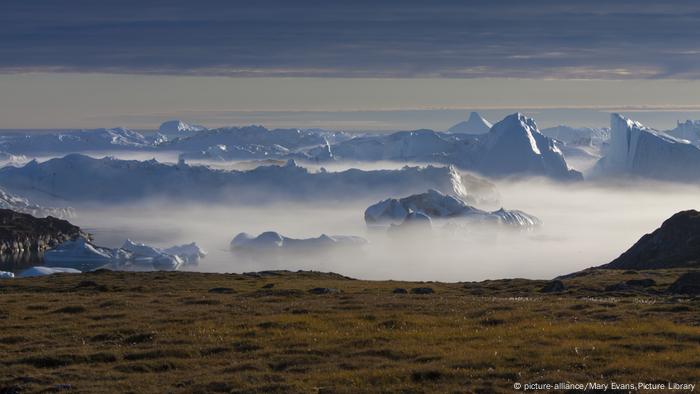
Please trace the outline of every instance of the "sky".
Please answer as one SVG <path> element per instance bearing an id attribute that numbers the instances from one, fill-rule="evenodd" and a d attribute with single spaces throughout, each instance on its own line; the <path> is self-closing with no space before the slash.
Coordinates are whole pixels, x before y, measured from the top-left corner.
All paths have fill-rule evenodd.
<path id="1" fill-rule="evenodd" d="M 495 117 L 518 110 L 542 117 L 540 124 L 557 124 L 565 113 L 571 125 L 604 125 L 608 112 L 621 110 L 642 116 L 655 127 L 671 126 L 675 120 L 700 115 L 700 1 L 562 1 L 558 0 L 420 1 L 413 0 L 297 1 L 269 0 L 241 1 L 162 1 L 4 0 L 0 6 L 0 128 L 59 128 L 120 126 L 147 128 L 174 117 L 213 126 L 252 123 L 282 126 L 369 129 L 444 128 L 466 117 L 469 110 L 483 110 Z"/>

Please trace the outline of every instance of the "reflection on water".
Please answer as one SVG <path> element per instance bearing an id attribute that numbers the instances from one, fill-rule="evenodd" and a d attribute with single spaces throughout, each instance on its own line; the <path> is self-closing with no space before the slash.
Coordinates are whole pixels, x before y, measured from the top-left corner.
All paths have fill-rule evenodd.
<path id="1" fill-rule="evenodd" d="M 0 255 L 0 271 L 5 271 L 17 273 L 28 268 L 42 264 L 43 258 L 43 254 L 29 252 L 16 254 L 8 254 Z"/>

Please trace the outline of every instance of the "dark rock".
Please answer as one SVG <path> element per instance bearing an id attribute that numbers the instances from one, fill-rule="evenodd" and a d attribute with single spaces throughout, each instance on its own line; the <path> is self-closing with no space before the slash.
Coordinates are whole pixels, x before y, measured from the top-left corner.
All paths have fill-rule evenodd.
<path id="1" fill-rule="evenodd" d="M 0 394 L 19 394 L 23 391 L 21 387 L 17 385 L 13 385 L 11 386 L 0 387 Z"/>
<path id="2" fill-rule="evenodd" d="M 602 266 L 602 268 L 615 269 L 656 269 L 694 267 L 700 267 L 700 212 L 693 210 L 678 212 L 663 223 L 660 228 L 649 234 L 644 235 L 641 239 L 619 257 L 608 264 Z"/>
<path id="3" fill-rule="evenodd" d="M 342 292 L 338 289 L 332 288 L 314 288 L 309 290 L 309 293 L 316 294 L 331 294 L 338 293 Z"/>
<path id="4" fill-rule="evenodd" d="M 406 294 L 409 292 L 406 289 L 402 288 L 395 288 L 393 291 L 394 294 Z"/>
<path id="5" fill-rule="evenodd" d="M 226 294 L 231 294 L 235 292 L 232 288 L 222 287 L 218 287 L 216 288 L 212 288 L 208 290 L 209 293 Z"/>
<path id="6" fill-rule="evenodd" d="M 607 292 L 627 291 L 633 289 L 628 284 L 624 282 L 620 282 L 612 285 L 606 286 L 604 290 Z"/>
<path id="7" fill-rule="evenodd" d="M 636 279 L 630 280 L 607 286 L 605 289 L 606 292 L 623 291 L 638 290 L 642 288 L 650 287 L 656 285 L 656 283 L 653 279 L 647 278 L 645 279 Z"/>
<path id="8" fill-rule="evenodd" d="M 668 292 L 674 294 L 696 295 L 700 295 L 700 272 L 689 272 L 682 275 L 669 287 Z"/>
<path id="9" fill-rule="evenodd" d="M 274 284 L 273 283 L 269 283 L 264 285 L 261 287 L 264 289 L 270 289 L 274 287 Z"/>
<path id="10" fill-rule="evenodd" d="M 625 282 L 628 286 L 635 287 L 649 287 L 654 286 L 656 285 L 656 281 L 652 279 L 648 278 L 644 278 L 646 279 L 637 279 L 629 280 Z"/>
<path id="11" fill-rule="evenodd" d="M 6 209 L 0 209 L 0 255 L 20 255 L 26 253 L 41 253 L 66 241 L 80 237 L 90 238 L 89 234 L 82 232 L 80 228 L 66 221 L 49 216 L 45 218 L 37 218 L 31 215 Z"/>
<path id="12" fill-rule="evenodd" d="M 84 289 L 93 290 L 101 292 L 105 292 L 109 290 L 108 289 L 105 285 L 101 285 L 93 281 L 89 280 L 85 280 L 78 283 L 75 287 L 77 289 Z"/>
<path id="13" fill-rule="evenodd" d="M 440 371 L 418 371 L 411 374 L 411 380 L 415 382 L 430 382 L 440 380 L 443 376 Z"/>
<path id="14" fill-rule="evenodd" d="M 566 290 L 566 288 L 562 281 L 558 280 L 552 280 L 543 286 L 540 291 L 542 293 L 555 293 L 562 292 Z"/>
<path id="15" fill-rule="evenodd" d="M 419 287 L 417 288 L 412 288 L 410 291 L 411 294 L 433 294 L 434 292 L 435 291 L 431 288 L 427 287 Z"/>

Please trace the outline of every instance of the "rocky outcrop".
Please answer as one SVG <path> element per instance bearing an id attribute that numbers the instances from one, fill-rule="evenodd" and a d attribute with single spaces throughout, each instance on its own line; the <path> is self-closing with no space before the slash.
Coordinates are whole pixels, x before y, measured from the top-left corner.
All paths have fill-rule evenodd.
<path id="1" fill-rule="evenodd" d="M 689 272 L 684 274 L 680 277 L 669 287 L 668 292 L 675 294 L 700 295 L 700 272 Z"/>
<path id="2" fill-rule="evenodd" d="M 31 215 L 6 209 L 0 209 L 0 255 L 19 255 L 27 253 L 41 253 L 68 240 L 80 237 L 90 237 L 78 227 L 73 225 L 67 221 L 55 218 L 50 216 L 45 218 L 37 218 Z"/>
<path id="3" fill-rule="evenodd" d="M 654 269 L 700 267 L 700 212 L 693 210 L 678 212 L 663 223 L 661 227 L 650 234 L 644 235 L 638 242 L 616 259 L 601 267 L 612 269 Z"/>

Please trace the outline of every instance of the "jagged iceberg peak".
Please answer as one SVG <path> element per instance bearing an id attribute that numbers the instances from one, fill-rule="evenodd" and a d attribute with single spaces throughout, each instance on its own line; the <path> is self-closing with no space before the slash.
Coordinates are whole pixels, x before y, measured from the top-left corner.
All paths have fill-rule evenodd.
<path id="1" fill-rule="evenodd" d="M 678 121 L 675 129 L 667 131 L 668 133 L 675 137 L 687 140 L 696 145 L 696 146 L 700 146 L 700 120 L 687 120 L 684 122 Z"/>
<path id="2" fill-rule="evenodd" d="M 610 147 L 605 157 L 598 162 L 596 171 L 599 175 L 612 176 L 624 174 L 670 181 L 695 181 L 700 180 L 700 150 L 688 141 L 676 138 L 665 133 L 647 127 L 639 122 L 626 118 L 619 114 L 611 114 L 611 132 Z"/>
<path id="3" fill-rule="evenodd" d="M 579 180 L 583 178 L 579 172 L 569 169 L 562 153 L 556 145 L 554 140 L 541 134 L 534 120 L 520 113 L 514 113 L 495 124 L 482 140 L 483 147 L 479 164 L 479 170 L 487 175 L 506 176 L 521 174 L 543 175 L 562 180 Z"/>
<path id="4" fill-rule="evenodd" d="M 607 157 L 606 164 L 610 170 L 628 170 L 635 166 L 641 141 L 646 139 L 655 140 L 660 144 L 688 143 L 687 142 L 650 128 L 637 121 L 627 118 L 617 113 L 611 115 L 611 136 L 609 153 Z"/>
<path id="5" fill-rule="evenodd" d="M 469 117 L 467 121 L 460 122 L 453 126 L 448 129 L 448 132 L 453 133 L 478 134 L 485 134 L 491 129 L 492 125 L 489 121 L 484 118 L 477 112 L 471 112 Z"/>
<path id="6" fill-rule="evenodd" d="M 171 120 L 164 122 L 160 125 L 159 130 L 162 133 L 167 135 L 172 134 L 193 132 L 197 132 L 202 131 L 207 129 L 203 126 L 197 125 L 192 125 L 187 123 L 180 120 Z"/>
<path id="7" fill-rule="evenodd" d="M 534 134 L 541 134 L 534 119 L 528 117 L 521 113 L 515 113 L 505 117 L 505 118 L 493 126 L 490 133 L 491 137 L 490 142 L 494 143 L 500 138 L 505 137 L 510 139 L 517 138 L 525 138 L 532 152 L 538 155 L 542 153 L 541 152 L 535 139 Z"/>

